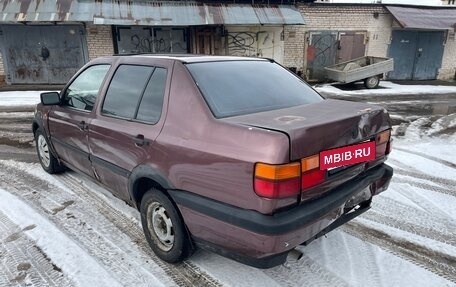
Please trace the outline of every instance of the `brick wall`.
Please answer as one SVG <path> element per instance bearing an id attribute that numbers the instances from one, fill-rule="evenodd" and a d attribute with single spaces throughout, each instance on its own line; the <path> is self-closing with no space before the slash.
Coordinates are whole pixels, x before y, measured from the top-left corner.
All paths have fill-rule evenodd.
<path id="1" fill-rule="evenodd" d="M 88 24 L 86 29 L 87 35 L 87 43 L 89 58 L 91 60 L 101 56 L 108 56 L 114 54 L 114 45 L 112 37 L 112 33 L 111 26 L 95 25 Z"/>
<path id="2" fill-rule="evenodd" d="M 322 30 L 345 31 L 367 31 L 366 55 L 386 57 L 391 36 L 392 17 L 385 8 L 379 5 L 346 5 L 324 4 L 302 4 L 297 7 L 304 17 L 307 25 L 297 26 L 286 26 L 285 31 L 285 42 L 284 65 L 288 67 L 296 67 L 302 71 L 306 71 L 306 62 L 305 60 L 307 43 L 306 38 L 306 32 Z"/>
<path id="3" fill-rule="evenodd" d="M 303 26 L 296 26 L 285 26 L 284 31 L 284 40 L 285 38 L 284 47 L 284 52 L 283 65 L 287 67 L 295 67 L 298 71 L 302 71 L 304 63 L 303 60 L 305 56 L 304 50 L 305 44 L 305 40 L 306 28 Z"/>
<path id="4" fill-rule="evenodd" d="M 456 36 L 454 31 L 448 32 L 446 42 L 444 48 L 444 52 L 442 62 L 442 66 L 438 73 L 438 79 L 445 80 L 452 80 L 452 79 L 456 80 Z"/>
<path id="5" fill-rule="evenodd" d="M 2 55 L 0 52 L 0 75 L 4 75 L 4 71 L 5 73 L 4 69 Z"/>
<path id="6" fill-rule="evenodd" d="M 5 85 L 5 74 L 3 62 L 2 55 L 0 52 L 0 87 L 4 85 Z"/>

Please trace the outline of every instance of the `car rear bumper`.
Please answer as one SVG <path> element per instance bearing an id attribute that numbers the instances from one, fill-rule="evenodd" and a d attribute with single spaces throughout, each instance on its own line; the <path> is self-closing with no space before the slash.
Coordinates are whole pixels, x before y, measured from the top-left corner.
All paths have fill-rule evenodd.
<path id="1" fill-rule="evenodd" d="M 386 190 L 393 174 L 393 169 L 385 164 L 381 165 L 371 169 L 327 193 L 323 197 L 271 215 L 267 215 L 251 210 L 247 210 L 199 196 L 193 193 L 177 190 L 171 190 L 170 193 L 177 204 L 192 236 L 199 245 L 228 257 L 259 268 L 269 268 L 284 262 L 289 251 L 300 244 L 309 242 L 317 237 L 321 236 L 323 231 L 330 232 L 332 223 L 341 226 L 341 218 L 348 218 L 345 214 L 358 204 L 366 203 L 364 207 L 368 207 L 372 196 Z M 350 216 L 345 222 L 354 217 Z"/>

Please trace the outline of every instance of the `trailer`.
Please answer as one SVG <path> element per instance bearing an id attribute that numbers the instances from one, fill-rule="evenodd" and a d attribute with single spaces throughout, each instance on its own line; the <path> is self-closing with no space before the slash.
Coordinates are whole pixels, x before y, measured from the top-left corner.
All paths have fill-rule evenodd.
<path id="1" fill-rule="evenodd" d="M 380 78 L 382 78 L 384 73 L 394 70 L 394 60 L 391 58 L 387 58 L 368 56 L 358 58 L 331 66 L 325 68 L 327 74 L 327 78 L 342 83 L 351 83 L 359 81 L 364 81 L 365 88 L 372 89 L 378 87 Z"/>

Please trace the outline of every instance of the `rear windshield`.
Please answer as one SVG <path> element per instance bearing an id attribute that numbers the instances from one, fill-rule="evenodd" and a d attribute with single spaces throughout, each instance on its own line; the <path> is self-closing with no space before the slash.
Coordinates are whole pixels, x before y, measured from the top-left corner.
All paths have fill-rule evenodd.
<path id="1" fill-rule="evenodd" d="M 225 61 L 223 62 L 215 62 L 195 63 L 187 64 L 187 66 L 215 117 L 219 118 L 235 116 L 302 105 L 322 101 L 321 96 L 312 89 L 302 80 L 279 65 L 268 61 Z"/>

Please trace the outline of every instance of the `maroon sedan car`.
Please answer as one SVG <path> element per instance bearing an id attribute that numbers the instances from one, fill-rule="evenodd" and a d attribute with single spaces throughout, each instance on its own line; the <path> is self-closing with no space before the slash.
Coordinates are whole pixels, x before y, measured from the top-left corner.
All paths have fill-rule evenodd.
<path id="1" fill-rule="evenodd" d="M 165 261 L 178 262 L 191 255 L 193 250 L 198 246 L 259 268 L 268 268 L 284 262 L 289 251 L 301 244 L 306 244 L 369 209 L 372 197 L 387 189 L 393 172 L 384 162 L 391 149 L 389 114 L 383 108 L 360 103 L 324 99 L 301 79 L 270 59 L 211 56 L 173 56 L 137 55 L 98 58 L 83 67 L 61 92 L 42 93 L 32 125 L 41 166 L 49 173 L 61 172 L 66 167 L 89 176 L 109 189 L 114 195 L 139 209 L 146 239 L 156 254 Z"/>

